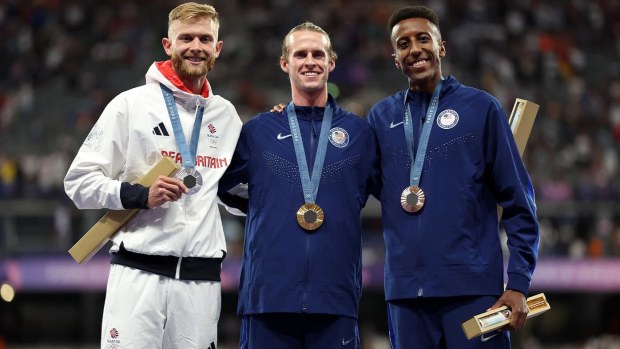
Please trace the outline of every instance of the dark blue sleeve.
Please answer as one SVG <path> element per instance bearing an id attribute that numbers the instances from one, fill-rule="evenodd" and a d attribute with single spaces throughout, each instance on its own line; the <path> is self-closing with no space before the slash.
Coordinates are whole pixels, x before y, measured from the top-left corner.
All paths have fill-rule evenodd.
<path id="1" fill-rule="evenodd" d="M 372 164 L 371 175 L 369 179 L 368 187 L 368 194 L 373 195 L 376 199 L 381 200 L 381 175 L 382 177 L 381 168 L 381 161 L 380 157 L 381 155 L 377 135 L 375 121 L 376 116 L 374 115 L 375 108 L 372 108 L 366 118 L 366 120 L 370 126 L 372 131 L 373 147 L 374 151 Z"/>
<path id="2" fill-rule="evenodd" d="M 508 279 L 507 289 L 515 290 L 527 295 L 531 280 L 538 257 L 539 227 L 536 211 L 535 197 L 532 183 L 520 155 L 505 114 L 498 101 L 494 101 L 490 107 L 487 116 L 485 154 L 489 168 L 491 185 L 498 203 L 503 209 L 502 220 L 508 239 L 508 247 L 510 255 L 507 269 Z"/>
<path id="3" fill-rule="evenodd" d="M 143 186 L 139 184 L 133 184 L 126 182 L 121 183 L 120 195 L 121 203 L 125 209 L 148 209 L 147 203 L 148 197 L 149 188 Z"/>
<path id="4" fill-rule="evenodd" d="M 249 143 L 249 128 L 244 125 L 241 132 L 240 137 L 238 142 L 229 167 L 221 178 L 218 185 L 218 196 L 223 203 L 231 207 L 237 208 L 243 212 L 247 212 L 248 203 L 246 199 L 233 195 L 229 194 L 228 191 L 238 185 L 248 182 L 248 166 L 251 154 L 251 149 Z"/>

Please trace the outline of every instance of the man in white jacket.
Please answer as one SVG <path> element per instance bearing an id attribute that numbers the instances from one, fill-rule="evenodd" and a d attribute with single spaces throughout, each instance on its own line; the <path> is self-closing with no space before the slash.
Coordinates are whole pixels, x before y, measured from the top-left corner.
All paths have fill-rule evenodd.
<path id="1" fill-rule="evenodd" d="M 103 316 L 101 348 L 215 348 L 217 344 L 217 327 L 221 304 L 220 271 L 226 248 L 217 202 L 218 181 L 230 163 L 242 124 L 236 111 L 230 102 L 212 92 L 207 76 L 222 48 L 222 41 L 218 41 L 219 18 L 213 6 L 189 2 L 176 7 L 169 14 L 168 37 L 162 39 L 163 48 L 171 60 L 153 63 L 146 75 L 146 84 L 121 93 L 109 103 L 84 142 L 70 167 L 65 179 L 65 190 L 79 209 L 143 209 L 113 237 L 112 259 Z M 183 168 L 175 178 L 162 176 L 149 188 L 131 183 L 143 175 L 165 155 L 171 158 Z"/>

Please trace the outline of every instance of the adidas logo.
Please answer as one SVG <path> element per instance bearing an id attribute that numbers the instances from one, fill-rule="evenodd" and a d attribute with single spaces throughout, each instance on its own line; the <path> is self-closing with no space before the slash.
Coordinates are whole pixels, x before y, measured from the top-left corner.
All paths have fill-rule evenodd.
<path id="1" fill-rule="evenodd" d="M 169 134 L 163 122 L 162 122 L 157 125 L 157 126 L 153 128 L 153 132 L 152 133 L 159 136 L 169 136 Z"/>

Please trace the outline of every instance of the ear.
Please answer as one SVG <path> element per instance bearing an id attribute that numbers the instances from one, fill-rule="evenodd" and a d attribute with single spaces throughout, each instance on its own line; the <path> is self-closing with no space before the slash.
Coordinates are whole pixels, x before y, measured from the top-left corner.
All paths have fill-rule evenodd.
<path id="1" fill-rule="evenodd" d="M 335 68 L 335 60 L 333 59 L 329 59 L 329 67 L 328 67 L 330 74 Z"/>
<path id="2" fill-rule="evenodd" d="M 444 58 L 446 55 L 445 41 L 442 41 L 440 45 L 439 52 L 439 56 L 440 58 Z"/>
<path id="3" fill-rule="evenodd" d="M 216 49 L 214 53 L 214 57 L 217 58 L 218 58 L 221 52 L 223 45 L 223 41 L 217 41 L 216 44 Z"/>
<path id="4" fill-rule="evenodd" d="M 286 60 L 282 59 L 280 59 L 280 66 L 283 72 L 287 73 L 288 75 L 289 71 L 288 62 Z"/>
<path id="5" fill-rule="evenodd" d="M 172 42 L 171 40 L 167 38 L 163 38 L 162 40 L 162 44 L 165 51 L 167 55 L 171 57 L 173 52 L 171 48 L 172 44 Z"/>
<path id="6" fill-rule="evenodd" d="M 401 67 L 400 63 L 399 62 L 396 57 L 396 54 L 394 53 L 393 52 L 392 56 L 394 59 L 394 63 L 397 69 L 402 70 Z"/>

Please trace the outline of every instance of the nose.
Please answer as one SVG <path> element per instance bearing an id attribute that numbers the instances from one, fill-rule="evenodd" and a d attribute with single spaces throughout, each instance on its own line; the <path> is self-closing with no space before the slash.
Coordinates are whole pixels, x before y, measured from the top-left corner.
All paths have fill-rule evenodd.
<path id="1" fill-rule="evenodd" d="M 420 53 L 421 51 L 421 45 L 415 41 L 414 40 L 411 44 L 410 49 L 410 54 L 412 55 L 416 55 Z"/>
<path id="2" fill-rule="evenodd" d="M 316 64 L 314 59 L 311 53 L 308 53 L 305 58 L 304 60 L 304 64 L 307 65 L 314 65 Z"/>
<path id="3" fill-rule="evenodd" d="M 201 43 L 200 38 L 197 37 L 193 39 L 190 44 L 190 50 L 200 50 L 201 48 Z"/>

